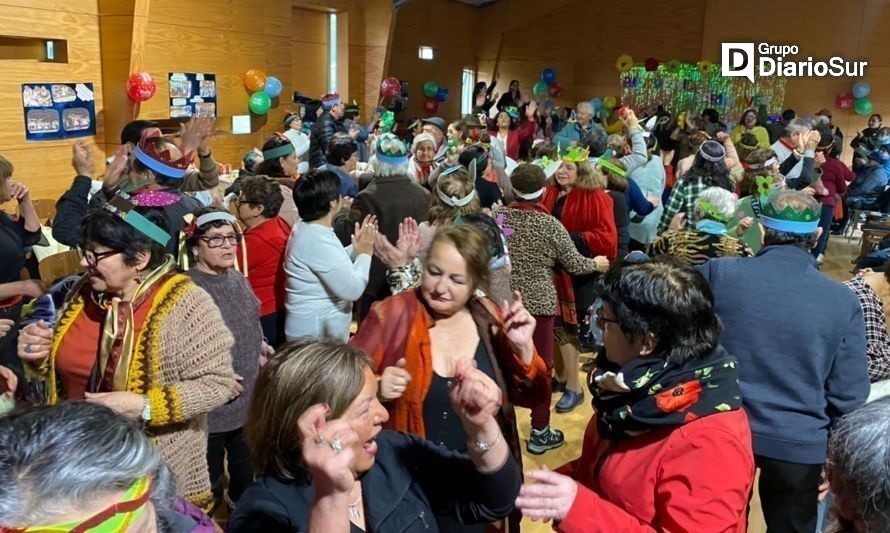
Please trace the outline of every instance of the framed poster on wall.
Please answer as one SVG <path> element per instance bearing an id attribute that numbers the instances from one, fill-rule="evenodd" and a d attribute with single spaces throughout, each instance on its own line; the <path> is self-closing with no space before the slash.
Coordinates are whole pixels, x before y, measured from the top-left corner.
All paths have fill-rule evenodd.
<path id="1" fill-rule="evenodd" d="M 95 135 L 95 108 L 93 83 L 22 83 L 22 97 L 24 114 L 26 141 L 35 141 L 54 140 Z"/>
<path id="2" fill-rule="evenodd" d="M 170 118 L 201 117 L 217 117 L 217 88 L 215 74 L 197 73 L 169 73 Z"/>

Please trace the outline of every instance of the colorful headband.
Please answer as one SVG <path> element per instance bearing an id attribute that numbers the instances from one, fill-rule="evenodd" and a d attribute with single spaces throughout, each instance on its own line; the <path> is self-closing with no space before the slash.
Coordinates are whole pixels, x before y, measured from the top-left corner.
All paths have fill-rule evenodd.
<path id="1" fill-rule="evenodd" d="M 381 162 L 395 165 L 399 165 L 407 162 L 409 158 L 407 154 L 399 156 L 385 155 L 377 151 L 376 156 L 377 160 Z"/>
<path id="2" fill-rule="evenodd" d="M 137 203 L 131 201 L 131 197 L 120 190 L 116 195 L 110 198 L 103 206 L 103 208 L 131 226 L 139 232 L 163 246 L 166 247 L 171 238 L 170 234 L 152 222 L 135 210 Z"/>
<path id="3" fill-rule="evenodd" d="M 174 167 L 166 164 L 153 158 L 146 153 L 137 145 L 133 151 L 135 158 L 152 171 L 165 177 L 176 179 L 181 179 L 186 175 L 186 170 Z"/>
<path id="4" fill-rule="evenodd" d="M 456 165 L 442 171 L 439 175 L 441 177 L 450 175 L 463 168 L 465 168 L 461 165 Z"/>
<path id="5" fill-rule="evenodd" d="M 762 163 L 748 163 L 748 169 L 757 170 L 767 168 L 772 166 L 778 162 L 776 157 L 771 157 Z"/>
<path id="6" fill-rule="evenodd" d="M 724 223 L 728 222 L 731 217 L 727 217 L 720 213 L 716 207 L 706 199 L 700 197 L 698 207 L 704 217 L 702 218 L 709 218 Z"/>
<path id="7" fill-rule="evenodd" d="M 718 162 L 723 161 L 726 156 L 726 152 L 724 147 L 720 144 L 715 141 L 705 141 L 699 148 L 699 152 L 704 159 L 711 162 Z M 719 156 L 713 156 L 706 153 L 703 149 L 704 145 L 708 143 L 712 143 L 714 145 L 719 147 L 723 154 Z"/>
<path id="8" fill-rule="evenodd" d="M 437 194 L 440 200 L 447 205 L 451 207 L 461 207 L 465 206 L 471 202 L 474 198 L 476 194 L 475 188 L 466 196 L 462 198 L 458 198 L 454 196 L 446 196 L 437 186 Z"/>
<path id="9" fill-rule="evenodd" d="M 515 191 L 516 196 L 525 200 L 535 200 L 539 198 L 545 193 L 546 187 L 543 187 L 538 190 L 534 192 L 530 193 L 522 193 Z"/>
<path id="10" fill-rule="evenodd" d="M 778 219 L 761 214 L 759 221 L 766 227 L 774 230 L 797 234 L 807 234 L 815 232 L 819 226 L 819 219 L 815 219 L 807 222 Z"/>
<path id="11" fill-rule="evenodd" d="M 325 101 L 322 102 L 323 106 L 325 109 L 329 109 L 333 107 L 342 103 L 342 100 L 339 98 L 335 98 Z"/>
<path id="12" fill-rule="evenodd" d="M 605 159 L 597 159 L 597 164 L 617 174 L 622 177 L 627 177 L 627 171 L 613 164 Z"/>
<path id="13" fill-rule="evenodd" d="M 264 160 L 272 160 L 276 158 L 289 156 L 291 154 L 296 152 L 294 145 L 290 141 L 288 143 L 262 152 Z"/>

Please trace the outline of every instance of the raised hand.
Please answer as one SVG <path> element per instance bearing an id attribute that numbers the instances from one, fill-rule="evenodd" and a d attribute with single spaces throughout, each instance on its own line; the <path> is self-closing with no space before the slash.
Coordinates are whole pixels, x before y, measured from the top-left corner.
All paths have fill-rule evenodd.
<path id="1" fill-rule="evenodd" d="M 374 246 L 378 230 L 377 221 L 376 217 L 372 215 L 367 215 L 362 224 L 356 223 L 354 233 L 352 237 L 353 250 L 357 254 L 363 254 L 372 255 L 374 251 Z"/>
<path id="2" fill-rule="evenodd" d="M 523 515 L 530 518 L 534 521 L 564 520 L 572 506 L 577 494 L 577 483 L 567 476 L 550 471 L 545 468 L 538 470 L 525 471 L 525 482 L 522 486 L 515 502 L 516 507 L 521 511 Z"/>
<path id="3" fill-rule="evenodd" d="M 110 191 L 118 187 L 120 183 L 122 174 L 127 167 L 128 161 L 130 154 L 130 148 L 129 144 L 121 144 L 118 148 L 110 165 L 107 166 L 103 179 L 103 189 Z"/>
<path id="4" fill-rule="evenodd" d="M 30 193 L 28 188 L 23 184 L 19 182 L 14 182 L 10 180 L 9 185 L 10 198 L 17 201 L 19 204 L 30 201 Z"/>
<path id="5" fill-rule="evenodd" d="M 397 361 L 395 365 L 387 367 L 383 372 L 379 381 L 379 394 L 382 399 L 386 401 L 391 401 L 400 398 L 404 393 L 411 379 L 411 374 L 405 368 L 406 362 L 403 357 Z"/>
<path id="6" fill-rule="evenodd" d="M 396 243 L 396 247 L 403 250 L 409 260 L 412 260 L 417 257 L 421 243 L 421 235 L 419 230 L 419 226 L 415 219 L 407 216 L 399 225 L 399 236 Z"/>
<path id="7" fill-rule="evenodd" d="M 356 478 L 351 466 L 355 459 L 355 449 L 359 440 L 357 435 L 346 421 L 339 419 L 327 422 L 326 417 L 330 410 L 326 405 L 318 404 L 309 408 L 299 417 L 297 424 L 300 435 L 303 461 L 312 476 L 316 497 L 347 493 L 353 488 Z"/>
<path id="8" fill-rule="evenodd" d="M 489 377 L 475 366 L 473 360 L 462 360 L 456 364 L 453 377 L 454 383 L 449 392 L 449 397 L 453 408 L 460 418 L 462 423 L 468 434 L 474 434 L 480 429 L 485 427 L 497 414 L 502 402 L 502 392 L 499 386 Z"/>
<path id="9" fill-rule="evenodd" d="M 72 147 L 72 165 L 77 176 L 87 176 L 92 178 L 95 174 L 96 170 L 92 146 L 88 144 L 83 140 L 77 140 Z"/>
<path id="10" fill-rule="evenodd" d="M 17 351 L 19 356 L 23 361 L 36 365 L 40 365 L 49 355 L 53 338 L 53 332 L 43 320 L 30 324 L 21 329 L 18 339 Z"/>
<path id="11" fill-rule="evenodd" d="M 210 117 L 193 117 L 186 123 L 180 125 L 179 136 L 180 134 L 180 149 L 184 155 L 197 151 L 203 147 L 205 155 L 209 150 L 209 140 L 212 135 L 215 120 Z"/>
<path id="12" fill-rule="evenodd" d="M 536 320 L 526 309 L 523 304 L 521 295 L 519 291 L 513 291 L 514 300 L 512 304 L 506 301 L 502 303 L 503 318 L 504 322 L 503 326 L 506 337 L 514 349 L 519 353 L 526 364 L 530 364 L 534 353 L 533 336 L 536 325 Z"/>

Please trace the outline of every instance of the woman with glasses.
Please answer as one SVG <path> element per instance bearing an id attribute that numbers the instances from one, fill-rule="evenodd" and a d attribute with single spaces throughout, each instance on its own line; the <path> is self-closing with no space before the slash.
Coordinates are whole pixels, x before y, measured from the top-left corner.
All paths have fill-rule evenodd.
<path id="1" fill-rule="evenodd" d="M 284 255 L 292 227 L 279 214 L 284 200 L 281 189 L 277 182 L 267 176 L 249 176 L 242 181 L 237 206 L 237 216 L 244 228 L 243 245 L 246 256 L 246 277 L 260 303 L 260 320 L 265 338 L 270 345 L 275 347 L 284 342 L 285 304 L 285 289 L 286 275 L 284 269 Z"/>
<path id="2" fill-rule="evenodd" d="M 749 423 L 741 402 L 738 361 L 718 345 L 721 323 L 714 311 L 712 294 L 704 277 L 693 269 L 668 262 L 652 261 L 615 267 L 598 280 L 598 293 L 603 303 L 596 315 L 597 327 L 602 330 L 605 349 L 588 379 L 595 414 L 586 431 L 580 458 L 554 472 L 545 469 L 525 472 L 525 481 L 516 504 L 526 518 L 558 521 L 560 531 L 696 531 L 744 533 L 747 528 L 747 507 L 755 473 Z"/>
<path id="3" fill-rule="evenodd" d="M 207 458 L 214 498 L 217 504 L 222 501 L 224 472 L 228 472 L 228 504 L 233 508 L 252 479 L 249 454 L 242 430 L 246 417 L 247 409 L 257 376 L 260 357 L 273 355 L 275 350 L 263 341 L 259 303 L 242 274 L 235 268 L 238 248 L 242 236 L 234 215 L 217 208 L 207 207 L 197 211 L 192 222 L 185 229 L 188 251 L 194 260 L 194 267 L 187 273 L 197 285 L 209 293 L 219 308 L 225 324 L 235 339 L 231 354 L 236 380 L 240 383 L 241 393 L 237 398 L 211 411 L 208 416 L 209 437 Z"/>
<path id="4" fill-rule="evenodd" d="M 368 283 L 375 238 L 378 232 L 375 216 L 367 216 L 361 224 L 356 223 L 351 245 L 343 248 L 332 227 L 334 216 L 346 206 L 340 192 L 340 179 L 330 170 L 312 170 L 297 182 L 294 197 L 302 218 L 293 231 L 288 242 L 284 268 L 287 276 L 286 289 L 286 314 L 285 333 L 288 341 L 304 338 L 317 339 L 325 338 L 346 341 L 349 336 L 353 303 L 361 297 Z"/>
<path id="5" fill-rule="evenodd" d="M 83 400 L 108 407 L 132 420 L 141 421 L 175 474 L 181 495 L 200 507 L 207 507 L 212 499 L 206 459 L 207 443 L 207 413 L 238 396 L 241 390 L 234 378 L 231 353 L 233 338 L 212 298 L 190 278 L 179 273 L 175 262 L 165 249 L 170 235 L 163 226 L 163 215 L 155 210 L 138 209 L 121 194 L 84 220 L 80 249 L 85 273 L 73 287 L 53 326 L 42 321 L 24 327 L 18 341 L 18 354 L 25 366 L 24 394 L 31 402 L 53 404 L 68 400 Z"/>

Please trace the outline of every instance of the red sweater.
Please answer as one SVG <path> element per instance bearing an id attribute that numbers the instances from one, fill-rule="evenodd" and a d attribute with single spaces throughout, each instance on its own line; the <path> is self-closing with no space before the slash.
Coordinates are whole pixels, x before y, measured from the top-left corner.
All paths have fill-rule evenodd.
<path id="1" fill-rule="evenodd" d="M 526 120 L 519 124 L 517 128 L 510 130 L 507 137 L 506 150 L 506 156 L 516 161 L 520 161 L 520 152 L 522 144 L 533 137 L 537 129 L 537 123 L 534 121 Z M 489 130 L 489 134 L 493 139 L 498 137 L 498 130 L 495 128 Z"/>
<path id="2" fill-rule="evenodd" d="M 580 458 L 559 470 L 579 481 L 578 493 L 566 518 L 556 528 L 565 533 L 670 532 L 746 533 L 747 527 L 747 506 L 753 483 L 755 469 L 748 420 L 743 409 L 704 417 L 677 428 L 660 430 L 628 438 L 616 444 L 598 437 L 595 419 L 588 426 Z M 596 466 L 604 453 L 608 453 L 597 475 Z"/>
<path id="3" fill-rule="evenodd" d="M 567 195 L 560 219 L 563 225 L 570 234 L 580 234 L 592 257 L 604 255 L 612 262 L 617 258 L 618 237 L 613 210 L 613 201 L 606 191 L 602 190 L 583 189 L 575 187 Z M 547 187 L 541 201 L 544 206 L 552 213 L 560 192 L 557 187 L 552 185 Z"/>
<path id="4" fill-rule="evenodd" d="M 277 216 L 251 229 L 246 230 L 244 234 L 244 242 L 247 252 L 248 274 L 247 278 L 256 296 L 261 301 L 261 316 L 267 316 L 285 308 L 285 290 L 286 276 L 284 270 L 284 257 L 288 240 L 292 229 L 285 220 Z"/>
<path id="5" fill-rule="evenodd" d="M 852 181 L 855 177 L 854 173 L 841 161 L 833 157 L 827 157 L 825 163 L 821 166 L 822 174 L 821 179 L 822 183 L 828 192 L 826 196 L 818 198 L 824 206 L 834 207 L 836 204 L 836 194 L 843 194 L 846 190 L 847 184 Z"/>

